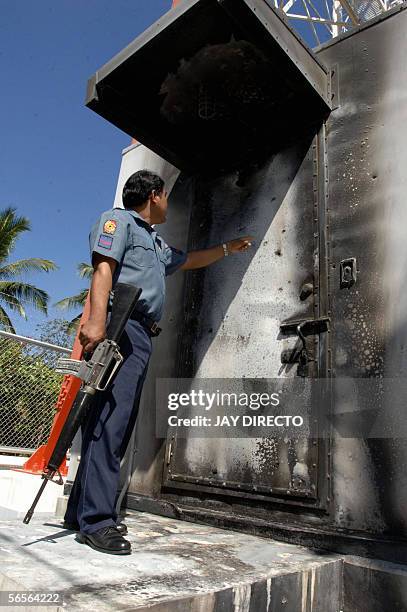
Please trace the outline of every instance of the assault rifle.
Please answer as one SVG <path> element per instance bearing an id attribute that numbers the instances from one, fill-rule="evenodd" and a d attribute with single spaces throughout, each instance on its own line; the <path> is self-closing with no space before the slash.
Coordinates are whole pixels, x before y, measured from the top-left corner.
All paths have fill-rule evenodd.
<path id="1" fill-rule="evenodd" d="M 64 358 L 59 359 L 56 371 L 65 374 L 73 375 L 82 380 L 82 384 L 76 396 L 75 400 L 64 424 L 51 456 L 42 474 L 43 482 L 31 506 L 23 520 L 25 524 L 29 523 L 38 502 L 49 479 L 62 486 L 63 482 L 59 469 L 66 454 L 75 436 L 94 400 L 96 393 L 105 391 L 115 375 L 123 360 L 119 350 L 119 342 L 125 326 L 141 293 L 141 289 L 134 286 L 121 283 L 117 283 L 114 288 L 111 315 L 106 332 L 106 339 L 99 343 L 88 360 L 76 360 Z M 58 480 L 53 479 L 58 473 Z"/>

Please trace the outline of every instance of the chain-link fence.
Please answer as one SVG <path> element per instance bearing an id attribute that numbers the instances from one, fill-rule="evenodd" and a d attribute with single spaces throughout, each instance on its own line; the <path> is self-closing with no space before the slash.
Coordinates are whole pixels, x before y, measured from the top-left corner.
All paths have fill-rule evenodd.
<path id="1" fill-rule="evenodd" d="M 55 406 L 58 396 L 63 376 L 55 372 L 56 359 L 62 354 L 70 355 L 71 349 L 58 346 L 6 332 L 0 330 L 0 452 L 30 452 L 46 442 L 48 437 L 55 413 Z"/>

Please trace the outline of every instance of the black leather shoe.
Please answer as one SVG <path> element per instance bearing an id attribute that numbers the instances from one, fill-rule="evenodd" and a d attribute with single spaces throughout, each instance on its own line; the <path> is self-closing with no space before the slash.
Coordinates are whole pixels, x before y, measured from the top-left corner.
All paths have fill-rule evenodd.
<path id="1" fill-rule="evenodd" d="M 131 554 L 131 545 L 121 534 L 115 526 L 107 526 L 91 534 L 86 534 L 80 531 L 76 537 L 76 538 L 79 543 L 85 543 L 97 551 L 110 554 L 120 555 Z"/>
<path id="2" fill-rule="evenodd" d="M 63 528 L 69 530 L 79 532 L 80 530 L 79 523 L 70 523 L 64 520 L 63 524 Z M 115 526 L 121 535 L 127 535 L 128 531 L 127 526 L 125 523 L 119 523 Z"/>

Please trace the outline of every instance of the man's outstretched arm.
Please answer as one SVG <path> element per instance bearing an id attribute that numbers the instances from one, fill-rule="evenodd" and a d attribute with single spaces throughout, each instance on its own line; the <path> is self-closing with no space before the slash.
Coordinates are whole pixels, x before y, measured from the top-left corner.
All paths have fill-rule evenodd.
<path id="1" fill-rule="evenodd" d="M 219 245 L 211 248 L 188 252 L 186 262 L 178 269 L 189 270 L 205 267 L 223 258 L 225 254 L 223 246 Z M 246 236 L 244 237 L 232 240 L 225 243 L 229 254 L 240 252 L 244 252 L 249 248 L 254 237 L 252 236 Z"/>

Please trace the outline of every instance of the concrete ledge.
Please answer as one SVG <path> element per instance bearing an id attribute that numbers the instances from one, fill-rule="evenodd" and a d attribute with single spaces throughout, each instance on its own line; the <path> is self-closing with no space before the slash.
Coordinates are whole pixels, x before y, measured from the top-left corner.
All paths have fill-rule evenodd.
<path id="1" fill-rule="evenodd" d="M 3 577 L 29 590 L 57 590 L 63 592 L 67 610 L 96 610 L 101 611 L 125 609 L 160 612 L 226 612 L 230 610 L 238 612 L 340 612 L 342 557 L 264 538 L 144 513 L 131 512 L 126 518 L 133 550 L 132 555 L 121 557 L 99 553 L 76 542 L 74 533 L 63 529 L 55 517 L 34 517 L 28 526 L 19 521 L 0 521 L 0 534 Z"/>

